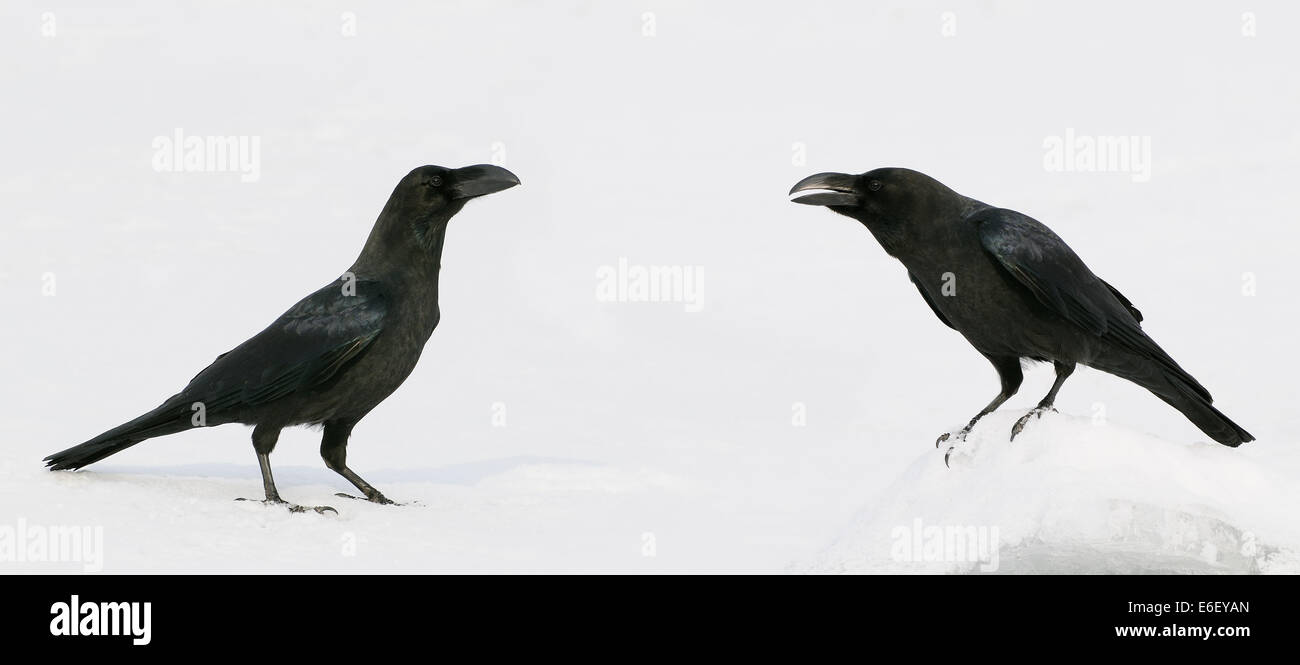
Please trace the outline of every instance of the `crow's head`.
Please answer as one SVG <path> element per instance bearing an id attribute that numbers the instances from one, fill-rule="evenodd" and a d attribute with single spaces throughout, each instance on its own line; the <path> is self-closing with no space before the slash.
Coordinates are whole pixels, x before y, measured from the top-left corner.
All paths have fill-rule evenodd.
<path id="1" fill-rule="evenodd" d="M 922 236 L 927 227 L 948 220 L 954 207 L 964 204 L 966 199 L 931 177 L 911 169 L 890 167 L 877 169 L 856 175 L 829 172 L 812 175 L 796 183 L 790 191 L 793 202 L 827 207 L 835 212 L 855 219 L 867 226 L 890 254 L 896 254 L 899 245 L 908 238 Z"/>
<path id="2" fill-rule="evenodd" d="M 406 175 L 396 187 L 393 196 L 401 198 L 404 203 L 413 207 L 434 210 L 449 207 L 476 197 L 497 192 L 520 184 L 520 180 L 511 172 L 498 166 L 482 164 L 454 169 L 431 165 L 418 167 Z"/>
<path id="3" fill-rule="evenodd" d="M 404 213 L 416 215 L 432 215 L 446 219 L 455 214 L 470 199 L 500 191 L 520 184 L 520 180 L 510 171 L 494 165 L 476 165 L 453 169 L 430 165 L 416 168 L 406 175 L 399 183 L 390 198 L 390 204 L 397 203 Z"/>
<path id="4" fill-rule="evenodd" d="M 391 247 L 402 244 L 412 237 L 422 246 L 428 248 L 433 245 L 452 216 L 459 212 L 470 199 L 500 191 L 520 184 L 520 180 L 510 171 L 494 165 L 476 165 L 453 169 L 429 165 L 416 168 L 406 175 L 393 190 L 376 226 L 372 241 L 382 238 L 383 244 Z"/>

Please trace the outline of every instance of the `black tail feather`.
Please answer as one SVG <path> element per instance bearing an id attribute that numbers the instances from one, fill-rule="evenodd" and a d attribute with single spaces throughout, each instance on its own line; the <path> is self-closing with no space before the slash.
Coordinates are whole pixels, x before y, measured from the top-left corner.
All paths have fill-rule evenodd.
<path id="1" fill-rule="evenodd" d="M 1255 437 L 1234 422 L 1213 406 L 1207 391 L 1187 373 L 1175 365 L 1172 369 L 1164 363 L 1154 362 L 1147 358 L 1125 352 L 1112 352 L 1097 360 L 1087 364 L 1129 380 L 1145 388 L 1180 412 L 1207 435 L 1219 443 L 1231 447 L 1236 447 L 1245 442 L 1253 441 Z"/>
<path id="2" fill-rule="evenodd" d="M 1219 443 L 1231 447 L 1236 447 L 1245 442 L 1253 441 L 1255 437 L 1234 422 L 1212 405 L 1211 401 L 1204 398 L 1196 388 L 1188 385 L 1176 375 L 1165 375 L 1165 382 L 1169 388 L 1159 389 L 1144 385 L 1155 395 L 1181 412 L 1194 424 L 1206 434 Z"/>
<path id="3" fill-rule="evenodd" d="M 50 470 L 75 470 L 96 462 L 148 439 L 187 430 L 193 427 L 188 412 L 181 408 L 166 404 L 153 411 L 104 433 L 86 442 L 53 454 L 43 459 Z"/>

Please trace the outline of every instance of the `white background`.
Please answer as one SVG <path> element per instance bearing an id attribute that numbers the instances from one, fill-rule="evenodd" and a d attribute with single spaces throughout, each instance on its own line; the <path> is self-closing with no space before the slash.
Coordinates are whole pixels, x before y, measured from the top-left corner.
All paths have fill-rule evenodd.
<path id="1" fill-rule="evenodd" d="M 366 6 L 353 2 L 140 4 L 124 9 L 9 1 L 0 17 L 0 299 L 0 524 L 102 525 L 106 570 L 438 570 L 757 571 L 909 568 L 888 556 L 897 524 L 970 524 L 1001 529 L 1003 570 L 1141 570 L 1153 567 L 1295 570 L 1298 456 L 1293 350 L 1296 331 L 1300 8 L 1281 2 L 1132 3 L 912 2 L 461 2 Z M 247 429 L 230 425 L 146 442 L 78 474 L 44 473 L 40 459 L 153 408 L 202 368 L 350 265 L 394 183 L 415 165 L 488 163 L 501 149 L 523 186 L 471 203 L 451 224 L 442 270 L 442 320 L 411 379 L 354 430 L 349 465 L 407 507 L 376 507 L 331 496 L 350 487 L 320 463 L 316 431 L 286 430 L 273 457 L 282 496 L 300 503 L 332 503 L 340 516 L 297 515 L 229 499 L 262 494 Z M 882 166 L 914 167 L 979 200 L 1019 210 L 1044 221 L 1146 314 L 1145 329 L 1216 396 L 1216 405 L 1260 439 L 1237 450 L 1222 449 L 1144 389 L 1087 369 L 1065 384 L 1054 414 L 1008 445 L 1006 431 L 1051 385 L 1049 368 L 1029 370 L 1022 392 L 975 430 L 966 463 L 945 471 L 934 437 L 963 424 L 998 391 L 992 366 L 930 313 L 899 265 L 855 221 L 786 201 L 792 183 L 820 170 L 859 172 Z M 247 184 L 231 173 L 157 173 L 151 141 L 178 128 L 189 134 L 260 136 L 261 180 Z M 1153 177 L 1046 171 L 1043 141 L 1066 132 L 1151 137 Z M 687 313 L 681 303 L 599 303 L 596 271 L 623 258 L 640 265 L 700 266 L 704 309 Z M 1205 553 L 1241 539 L 1263 546 L 1250 563 Z M 80 570 L 76 565 L 0 563 L 0 571 Z M 505 404 L 507 427 L 492 427 L 493 403 Z M 806 405 L 807 426 L 792 426 L 793 404 Z M 1256 36 L 1243 36 L 1243 12 L 1253 12 Z M 355 36 L 343 35 L 344 12 L 355 15 Z M 955 35 L 942 35 L 945 11 L 955 17 Z M 795 164 L 793 144 L 806 145 L 806 164 Z M 57 294 L 41 292 L 52 272 Z"/>

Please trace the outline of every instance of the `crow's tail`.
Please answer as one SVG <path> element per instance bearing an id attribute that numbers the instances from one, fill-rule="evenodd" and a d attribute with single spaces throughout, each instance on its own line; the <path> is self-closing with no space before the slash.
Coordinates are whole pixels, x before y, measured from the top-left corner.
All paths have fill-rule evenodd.
<path id="1" fill-rule="evenodd" d="M 51 455 L 43 459 L 51 470 L 61 470 L 78 469 L 108 457 L 147 439 L 192 429 L 191 415 L 184 405 L 174 405 L 170 399 L 166 404 L 129 422 L 112 429 L 86 442 Z"/>
<path id="2" fill-rule="evenodd" d="M 1253 441 L 1254 437 L 1213 406 L 1209 393 L 1187 373 L 1165 356 L 1158 359 L 1146 358 L 1141 355 L 1124 351 L 1112 351 L 1101 358 L 1086 364 L 1129 380 L 1142 386 L 1179 411 L 1207 435 L 1219 443 L 1231 447 L 1236 447 L 1245 442 Z"/>

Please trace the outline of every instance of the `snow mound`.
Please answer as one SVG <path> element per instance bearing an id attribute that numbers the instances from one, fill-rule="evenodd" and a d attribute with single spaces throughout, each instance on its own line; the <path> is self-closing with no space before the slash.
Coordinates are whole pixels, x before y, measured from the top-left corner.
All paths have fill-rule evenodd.
<path id="1" fill-rule="evenodd" d="M 1291 446 L 1261 450 L 1259 441 L 1234 450 L 1211 442 L 1179 443 L 1083 418 L 1054 413 L 1031 422 L 1014 442 L 1007 441 L 1011 428 L 1023 411 L 990 414 L 952 454 L 950 469 L 942 462 L 946 446 L 922 454 L 901 477 L 864 508 L 832 546 L 793 569 L 809 572 L 1207 573 L 1300 572 L 1300 523 L 1292 513 L 1300 503 L 1300 491 L 1280 470 L 1293 465 L 1276 463 L 1276 455 L 1290 455 Z"/>

